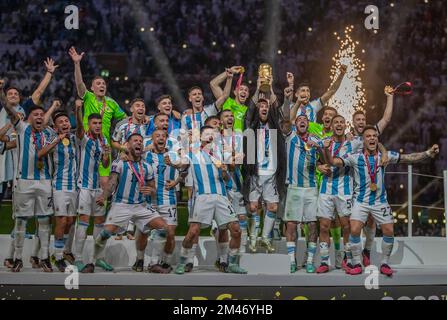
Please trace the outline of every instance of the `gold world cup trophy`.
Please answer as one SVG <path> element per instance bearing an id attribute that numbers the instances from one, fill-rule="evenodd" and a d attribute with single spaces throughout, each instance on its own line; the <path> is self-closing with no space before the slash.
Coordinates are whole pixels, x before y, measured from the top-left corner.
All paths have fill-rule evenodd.
<path id="1" fill-rule="evenodd" d="M 259 78 L 261 82 L 260 89 L 260 91 L 266 93 L 270 92 L 271 83 L 272 79 L 272 68 L 269 64 L 265 63 L 264 63 L 259 66 L 258 75 Z"/>

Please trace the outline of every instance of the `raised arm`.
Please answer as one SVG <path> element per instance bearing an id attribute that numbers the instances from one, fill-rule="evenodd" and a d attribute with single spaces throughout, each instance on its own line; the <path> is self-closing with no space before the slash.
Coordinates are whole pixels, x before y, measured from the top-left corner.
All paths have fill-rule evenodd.
<path id="1" fill-rule="evenodd" d="M 233 77 L 234 72 L 230 69 L 226 69 L 225 75 L 226 79 L 226 82 L 222 95 L 219 96 L 216 101 L 216 106 L 219 110 L 220 109 L 230 95 Z"/>
<path id="2" fill-rule="evenodd" d="M 13 106 L 7 102 L 6 102 L 4 106 L 7 113 L 9 117 L 12 124 L 15 125 L 16 125 L 21 118 L 20 119 L 20 114 L 15 111 Z"/>
<path id="3" fill-rule="evenodd" d="M 65 134 L 59 134 L 51 143 L 45 146 L 41 149 L 38 152 L 38 158 L 42 158 L 49 154 L 60 141 L 68 135 Z"/>
<path id="4" fill-rule="evenodd" d="M 46 112 L 44 116 L 44 126 L 47 126 L 49 122 L 50 118 L 51 118 L 55 111 L 59 109 L 61 105 L 61 101 L 57 99 L 55 100 L 54 100 L 52 104 L 48 110 Z"/>
<path id="5" fill-rule="evenodd" d="M 323 149 L 323 155 L 324 159 L 329 165 L 339 167 L 344 167 L 345 165 L 344 161 L 340 158 L 336 157 L 334 158 L 331 153 L 329 149 L 331 142 L 331 140 L 329 139 L 325 139 L 323 143 L 324 148 Z"/>
<path id="6" fill-rule="evenodd" d="M 38 104 L 40 100 L 41 97 L 45 91 L 49 84 L 55 71 L 59 66 L 60 65 L 55 65 L 55 61 L 51 58 L 47 58 L 44 62 L 46 69 L 46 73 L 44 77 L 37 88 L 33 93 L 31 97 L 34 104 Z"/>
<path id="7" fill-rule="evenodd" d="M 82 108 L 83 104 L 82 105 L 82 100 L 78 99 L 76 99 L 75 103 L 76 123 L 76 134 L 79 139 L 82 139 L 85 133 L 84 129 L 83 120 Z"/>
<path id="8" fill-rule="evenodd" d="M 220 74 L 214 78 L 210 81 L 210 87 L 213 94 L 216 99 L 218 99 L 224 94 L 224 90 L 219 86 L 227 79 L 227 71 L 225 71 Z M 237 73 L 242 68 L 239 66 L 234 66 L 229 69 L 231 70 L 233 74 Z"/>
<path id="9" fill-rule="evenodd" d="M 77 90 L 79 98 L 83 98 L 87 89 L 85 84 L 83 81 L 80 63 L 84 55 L 84 51 L 80 54 L 78 54 L 75 48 L 71 47 L 69 51 L 69 54 L 73 61 L 75 70 L 74 69 L 75 81 Z"/>
<path id="10" fill-rule="evenodd" d="M 101 161 L 104 168 L 108 168 L 110 164 L 111 147 L 109 145 L 105 144 L 103 147 L 103 152 Z M 103 137 L 100 138 L 103 139 Z"/>
<path id="11" fill-rule="evenodd" d="M 118 185 L 119 179 L 119 174 L 115 172 L 111 172 L 109 177 L 108 182 L 101 196 L 98 197 L 96 201 L 97 204 L 103 206 L 106 199 L 108 199 L 115 191 Z"/>
<path id="12" fill-rule="evenodd" d="M 378 122 L 377 126 L 380 132 L 381 135 L 391 120 L 392 115 L 393 111 L 393 88 L 389 86 L 386 86 L 384 90 L 387 100 L 386 106 L 382 119 Z"/>
<path id="13" fill-rule="evenodd" d="M 337 79 L 336 80 L 330 87 L 327 91 L 327 92 L 322 95 L 320 99 L 323 106 L 324 106 L 337 91 L 340 86 L 344 76 L 347 70 L 347 66 L 346 65 L 342 65 L 340 68 L 340 73 Z"/>
<path id="14" fill-rule="evenodd" d="M 439 152 L 439 146 L 435 144 L 431 148 L 424 152 L 408 154 L 404 154 L 400 156 L 400 160 L 399 163 L 406 164 L 411 164 L 420 162 L 430 158 L 435 158 Z"/>

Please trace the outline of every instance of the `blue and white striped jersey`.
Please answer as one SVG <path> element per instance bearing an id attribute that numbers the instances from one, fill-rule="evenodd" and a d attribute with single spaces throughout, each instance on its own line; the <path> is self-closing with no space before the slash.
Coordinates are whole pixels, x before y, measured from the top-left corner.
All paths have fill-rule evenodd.
<path id="1" fill-rule="evenodd" d="M 323 176 L 320 188 L 320 194 L 334 195 L 353 196 L 353 178 L 351 173 L 352 171 L 350 167 L 339 168 L 331 165 L 331 170 L 332 172 L 330 176 L 323 175 Z M 354 154 L 362 150 L 363 146 L 363 143 L 355 140 L 351 141 L 345 141 L 342 143 L 333 141 L 330 149 L 333 157 L 342 157 L 348 154 Z"/>
<path id="2" fill-rule="evenodd" d="M 176 188 L 172 188 L 166 191 L 166 181 L 175 181 L 178 177 L 179 173 L 174 167 L 166 165 L 164 157 L 173 154 L 170 152 L 162 153 L 148 152 L 146 155 L 146 162 L 151 166 L 154 173 L 154 176 L 156 188 L 156 200 L 151 202 L 159 206 L 164 205 L 177 205 L 176 192 Z"/>
<path id="3" fill-rule="evenodd" d="M 119 177 L 118 185 L 112 200 L 113 203 L 136 204 L 141 204 L 146 202 L 146 197 L 140 191 L 140 183 L 139 178 L 142 182 L 144 180 L 145 185 L 154 178 L 153 170 L 149 164 L 142 160 L 138 162 L 118 160 L 115 160 L 112 165 L 111 169 L 111 173 L 117 173 Z"/>
<path id="4" fill-rule="evenodd" d="M 306 105 L 298 109 L 297 116 L 298 117 L 299 115 L 306 114 L 310 122 L 317 122 L 317 115 L 319 111 L 323 108 L 323 105 L 320 98 L 319 98 L 312 101 L 311 101 Z M 292 108 L 294 104 L 292 103 L 289 108 Z"/>
<path id="5" fill-rule="evenodd" d="M 200 150 L 195 153 L 190 152 L 188 158 L 191 168 L 194 190 L 196 195 L 211 194 L 218 194 L 223 196 L 227 196 L 226 189 L 226 185 L 222 175 L 222 170 L 214 164 L 222 160 L 222 156 L 217 152 L 213 153 L 213 160 L 207 152 L 203 150 Z"/>
<path id="6" fill-rule="evenodd" d="M 317 187 L 316 174 L 318 154 L 316 147 L 308 151 L 305 150 L 305 143 L 294 131 L 286 137 L 287 163 L 287 168 L 286 183 L 297 187 L 306 188 L 310 188 Z M 317 143 L 321 147 L 323 146 L 322 141 L 313 135 L 309 135 L 308 139 Z"/>
<path id="7" fill-rule="evenodd" d="M 52 131 L 45 129 L 39 132 L 33 130 L 31 125 L 21 120 L 15 124 L 17 135 L 17 150 L 18 160 L 16 179 L 35 180 L 51 180 L 51 176 L 52 166 L 49 157 L 47 156 L 40 160 L 38 158 L 38 150 L 42 149 L 47 141 L 53 139 Z M 39 162 L 42 167 L 40 170 L 39 166 Z"/>
<path id="8" fill-rule="evenodd" d="M 376 160 L 374 156 L 366 156 L 361 152 L 354 154 L 347 154 L 341 158 L 344 162 L 344 166 L 351 167 L 354 171 L 354 196 L 357 202 L 364 204 L 373 206 L 374 205 L 387 203 L 387 197 L 385 185 L 385 168 L 379 166 L 382 156 L 383 155 L 379 152 Z M 377 171 L 375 175 L 375 183 L 377 187 L 376 191 L 371 190 L 371 184 L 372 184 L 370 176 L 368 172 L 368 162 L 369 160 L 371 174 L 374 170 L 377 161 Z M 399 162 L 400 154 L 396 152 L 390 151 L 388 153 L 389 160 L 391 164 L 395 164 Z"/>
<path id="9" fill-rule="evenodd" d="M 205 105 L 203 108 L 202 112 L 196 113 L 189 115 L 185 115 L 182 117 L 181 124 L 181 128 L 187 131 L 194 129 L 199 129 L 199 131 L 201 127 L 205 125 L 205 122 L 208 117 L 218 114 L 218 110 L 214 102 L 213 104 Z"/>
<path id="10" fill-rule="evenodd" d="M 133 123 L 133 117 L 129 117 L 117 123 L 114 132 L 112 136 L 112 140 L 121 143 L 119 144 L 124 144 L 127 140 L 130 135 L 137 133 L 141 135 L 145 138 L 149 135 L 149 123 L 141 124 L 137 124 Z"/>
<path id="11" fill-rule="evenodd" d="M 234 133 L 231 135 L 220 135 L 218 139 L 215 140 L 215 142 L 220 151 L 223 155 L 224 159 L 224 163 L 228 165 L 232 164 L 232 160 L 233 154 L 243 154 L 243 135 L 239 133 Z M 237 192 L 241 192 L 243 181 L 241 170 L 241 166 L 236 164 L 234 170 L 230 171 L 229 172 L 231 179 L 228 180 L 226 184 L 227 190 L 232 190 Z"/>
<path id="12" fill-rule="evenodd" d="M 265 124 L 261 124 L 261 127 L 257 131 L 257 153 L 258 175 L 261 176 L 266 176 L 275 175 L 277 168 L 277 139 L 278 129 L 270 129 L 268 123 Z"/>
<path id="13" fill-rule="evenodd" d="M 100 163 L 102 159 L 103 148 L 102 145 L 109 143 L 104 136 L 102 143 L 99 139 L 94 139 L 88 135 L 84 134 L 83 138 L 78 142 L 80 150 L 80 158 L 78 180 L 78 187 L 82 189 L 96 190 L 100 189 L 99 168 Z"/>
<path id="14" fill-rule="evenodd" d="M 56 146 L 55 146 L 51 153 L 54 169 L 52 181 L 53 190 L 60 191 L 72 191 L 78 189 L 76 184 L 78 163 L 77 162 L 77 153 L 76 138 L 74 134 L 70 134 L 69 139 L 69 145 L 65 147 L 61 140 Z M 54 132 L 55 138 L 57 138 L 56 132 Z M 51 141 L 46 144 L 51 144 L 53 140 Z"/>

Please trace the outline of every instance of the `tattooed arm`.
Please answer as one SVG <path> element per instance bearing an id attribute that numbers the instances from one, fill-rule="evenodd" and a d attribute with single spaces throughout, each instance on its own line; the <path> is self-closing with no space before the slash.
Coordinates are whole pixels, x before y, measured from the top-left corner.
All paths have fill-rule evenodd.
<path id="1" fill-rule="evenodd" d="M 439 152 L 439 146 L 435 144 L 428 150 L 424 152 L 408 154 L 401 155 L 399 163 L 406 164 L 411 164 L 420 162 L 425 160 L 429 158 L 435 158 L 436 156 Z"/>
<path id="2" fill-rule="evenodd" d="M 117 187 L 119 180 L 119 176 L 117 172 L 112 172 L 110 175 L 108 183 L 106 187 L 103 191 L 102 195 L 99 196 L 96 201 L 97 204 L 103 206 L 106 199 L 108 199 L 115 191 Z"/>

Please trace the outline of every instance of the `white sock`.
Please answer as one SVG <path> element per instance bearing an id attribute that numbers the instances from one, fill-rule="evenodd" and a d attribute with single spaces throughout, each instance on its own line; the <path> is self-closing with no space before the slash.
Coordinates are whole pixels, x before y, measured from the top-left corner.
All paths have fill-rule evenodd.
<path id="1" fill-rule="evenodd" d="M 327 242 L 320 242 L 320 251 L 321 263 L 323 263 L 327 265 L 329 265 L 329 246 Z"/>
<path id="2" fill-rule="evenodd" d="M 394 237 L 388 237 L 384 236 L 382 240 L 382 264 L 389 264 L 389 260 L 393 249 L 394 243 Z"/>
<path id="3" fill-rule="evenodd" d="M 54 239 L 54 255 L 56 259 L 57 260 L 61 260 L 63 256 L 64 246 L 64 239 Z"/>
<path id="4" fill-rule="evenodd" d="M 8 252 L 6 258 L 7 259 L 14 259 L 15 245 L 15 237 L 13 236 L 14 234 L 14 230 L 11 235 L 10 243 L 9 245 Z"/>
<path id="5" fill-rule="evenodd" d="M 366 250 L 371 251 L 372 246 L 374 242 L 376 230 L 376 228 L 370 228 L 367 226 L 365 226 L 363 230 L 364 230 L 365 238 L 365 249 L 368 249 Z"/>
<path id="6" fill-rule="evenodd" d="M 192 249 L 184 248 L 183 245 L 180 252 L 180 256 L 179 263 L 181 264 L 185 264 L 190 263 L 187 261 L 189 261 Z M 194 248 L 194 245 L 193 246 Z"/>
<path id="7" fill-rule="evenodd" d="M 126 232 L 127 230 L 128 234 L 129 232 L 133 234 L 135 229 L 135 225 L 133 221 L 129 221 L 127 228 Z"/>
<path id="8" fill-rule="evenodd" d="M 248 238 L 247 227 L 247 221 L 245 220 L 240 220 L 241 237 L 240 252 L 241 253 L 245 253 L 246 251 L 246 247 Z"/>
<path id="9" fill-rule="evenodd" d="M 75 243 L 75 248 L 74 252 L 76 260 L 77 261 L 83 261 L 83 257 L 82 255 L 86 238 L 87 233 L 87 229 L 89 225 L 90 224 L 79 221 L 76 232 Z"/>
<path id="10" fill-rule="evenodd" d="M 296 243 L 291 241 L 289 243 L 289 240 L 286 244 L 287 246 L 287 250 L 289 258 L 291 263 L 296 263 Z"/>
<path id="11" fill-rule="evenodd" d="M 65 244 L 64 248 L 64 252 L 69 253 L 73 252 L 72 251 L 73 242 L 75 233 L 76 225 L 74 222 L 71 226 L 68 234 L 64 234 L 64 240 Z"/>
<path id="12" fill-rule="evenodd" d="M 36 233 L 33 238 L 33 243 L 31 256 L 34 257 L 38 257 L 39 259 L 39 254 L 41 243 L 40 244 L 40 239 L 38 234 L 39 232 L 37 228 Z"/>
<path id="13" fill-rule="evenodd" d="M 197 244 L 193 244 L 191 249 L 188 249 L 189 254 L 187 256 L 187 262 L 185 263 L 194 263 L 194 258 L 196 255 L 197 246 L 198 246 Z"/>
<path id="14" fill-rule="evenodd" d="M 313 264 L 314 260 L 314 256 L 316 252 L 317 244 L 314 242 L 310 242 L 308 243 L 307 252 L 308 254 L 307 259 L 307 263 L 309 264 Z"/>
<path id="15" fill-rule="evenodd" d="M 229 260 L 228 260 L 230 265 L 237 264 L 238 264 L 239 250 L 239 248 L 230 248 L 229 251 Z"/>
<path id="16" fill-rule="evenodd" d="M 26 227 L 27 223 L 27 219 L 16 218 L 15 220 L 14 239 L 15 255 L 15 259 L 19 259 L 22 260 L 22 256 L 25 237 Z"/>
<path id="17" fill-rule="evenodd" d="M 105 224 L 101 223 L 99 224 L 95 224 L 93 230 L 93 239 L 97 239 L 98 235 L 100 234 L 103 229 L 104 225 Z"/>
<path id="18" fill-rule="evenodd" d="M 108 231 L 104 229 L 94 238 L 94 261 L 95 261 L 104 257 L 104 252 L 108 239 L 113 235 Z"/>
<path id="19" fill-rule="evenodd" d="M 152 244 L 151 265 L 154 265 L 159 263 L 161 259 L 161 254 L 163 250 L 164 246 L 166 242 L 166 236 L 164 231 L 162 230 L 155 230 L 153 239 Z"/>
<path id="20" fill-rule="evenodd" d="M 258 232 L 258 225 L 257 220 L 259 220 L 259 216 L 255 215 L 257 214 L 252 214 L 249 219 L 249 230 L 250 241 L 252 245 L 256 243 Z"/>
<path id="21" fill-rule="evenodd" d="M 220 249 L 219 261 L 222 262 L 227 262 L 228 260 L 228 254 L 229 246 L 229 242 L 225 242 L 223 243 L 218 243 L 218 246 Z M 226 230 L 225 231 L 226 233 Z"/>
<path id="22" fill-rule="evenodd" d="M 264 219 L 264 223 L 262 231 L 262 238 L 264 239 L 268 239 L 273 229 L 274 223 L 275 223 L 276 215 L 273 213 L 269 211 L 267 211 Z"/>
<path id="23" fill-rule="evenodd" d="M 352 262 L 353 266 L 357 265 L 361 263 L 361 259 L 362 247 L 361 238 L 358 236 L 354 237 L 352 236 L 351 235 L 349 239 L 350 243 L 350 247 L 352 254 Z"/>
<path id="24" fill-rule="evenodd" d="M 39 232 L 40 245 L 41 253 L 40 258 L 44 260 L 49 258 L 49 254 L 50 226 L 50 218 L 48 217 L 40 217 L 39 219 L 38 217 L 39 228 Z"/>

